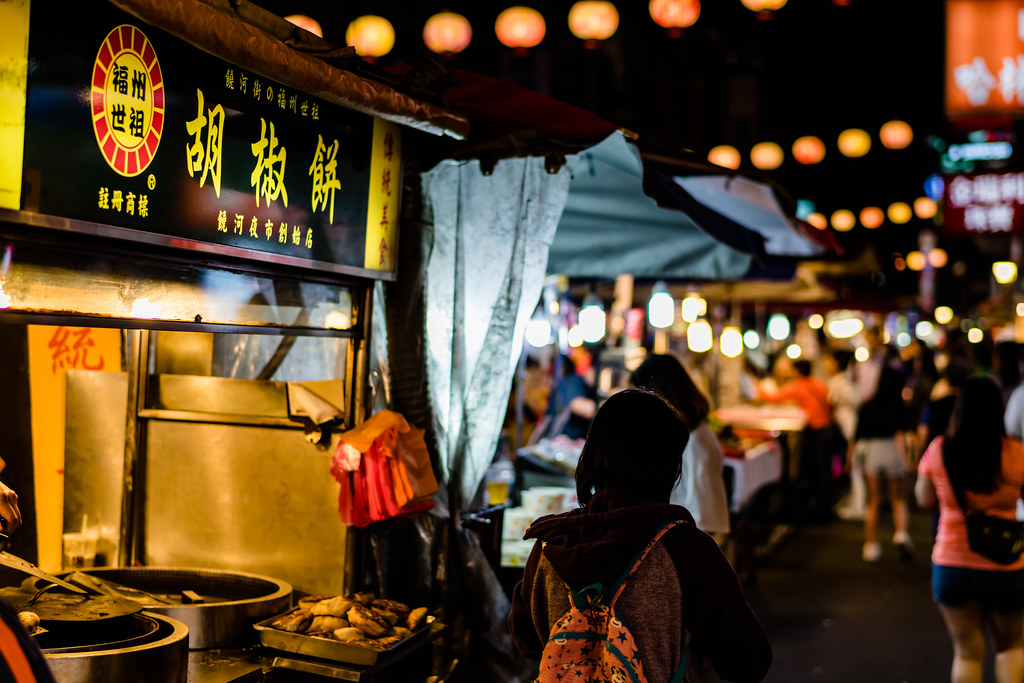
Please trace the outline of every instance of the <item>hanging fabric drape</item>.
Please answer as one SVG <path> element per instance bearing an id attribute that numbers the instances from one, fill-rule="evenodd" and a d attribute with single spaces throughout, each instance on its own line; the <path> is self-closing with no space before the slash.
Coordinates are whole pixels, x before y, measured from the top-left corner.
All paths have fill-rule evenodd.
<path id="1" fill-rule="evenodd" d="M 443 162 L 422 176 L 425 211 L 433 228 L 424 235 L 427 383 L 434 414 L 434 431 L 442 479 L 447 482 L 453 511 L 472 500 L 493 457 L 507 404 L 526 326 L 540 296 L 550 244 L 567 197 L 570 175 L 566 167 L 553 174 L 546 172 L 543 158 L 501 160 L 490 175 L 483 175 L 477 162 Z"/>

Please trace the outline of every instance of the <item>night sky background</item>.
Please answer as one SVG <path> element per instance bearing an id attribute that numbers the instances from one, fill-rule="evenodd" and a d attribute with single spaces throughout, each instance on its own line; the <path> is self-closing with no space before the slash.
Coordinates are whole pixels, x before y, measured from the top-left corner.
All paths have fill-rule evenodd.
<path id="1" fill-rule="evenodd" d="M 542 44 L 521 57 L 499 43 L 492 30 L 498 13 L 511 4 L 468 0 L 362 0 L 259 0 L 255 3 L 277 14 L 306 13 L 321 22 L 326 40 L 343 45 L 347 23 L 363 14 L 379 14 L 393 23 L 397 35 L 394 51 L 379 60 L 380 66 L 411 64 L 429 54 L 422 41 L 422 26 L 433 13 L 446 10 L 465 14 L 475 30 L 471 46 L 447 64 L 508 80 L 594 112 L 609 121 L 637 133 L 642 150 L 670 154 L 689 149 L 703 157 L 716 144 L 731 144 L 745 155 L 754 143 L 774 140 L 787 152 L 783 166 L 766 174 L 795 199 L 808 199 L 826 216 L 841 208 L 854 210 L 922 197 L 926 177 L 940 171 L 940 152 L 948 143 L 965 141 L 971 127 L 948 121 L 943 113 L 945 4 L 936 0 L 851 0 L 848 6 L 835 6 L 831 0 L 791 0 L 767 22 L 735 0 L 707 0 L 696 24 L 674 39 L 652 21 L 646 0 L 616 1 L 621 20 L 616 34 L 593 50 L 570 34 L 566 20 L 572 0 L 525 2 L 545 15 L 548 31 Z M 854 297 L 885 299 L 917 291 L 917 274 L 893 269 L 894 257 L 916 248 L 920 229 L 935 229 L 952 260 L 938 275 L 938 302 L 967 308 L 989 296 L 990 260 L 1008 251 L 1008 240 L 946 239 L 935 222 L 916 219 L 905 225 L 886 224 L 874 231 L 859 227 L 837 236 L 847 258 L 871 252 L 880 267 L 852 284 Z M 849 159 L 840 155 L 834 142 L 842 129 L 860 127 L 872 134 L 873 148 L 865 158 Z M 803 135 L 817 135 L 827 144 L 826 160 L 815 166 L 801 166 L 790 157 L 791 142 Z M 879 126 L 895 118 L 911 124 L 916 135 L 909 149 L 887 151 L 877 139 Z M 1013 132 L 1018 123 L 1007 120 L 1004 127 Z M 759 173 L 748 165 L 740 170 Z"/>

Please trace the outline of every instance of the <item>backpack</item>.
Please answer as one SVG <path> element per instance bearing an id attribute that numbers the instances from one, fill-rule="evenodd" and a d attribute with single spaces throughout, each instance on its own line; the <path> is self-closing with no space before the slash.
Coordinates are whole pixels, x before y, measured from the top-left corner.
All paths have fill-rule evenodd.
<path id="1" fill-rule="evenodd" d="M 615 606 L 627 583 L 649 552 L 667 531 L 686 521 L 674 521 L 663 525 L 619 580 L 607 587 L 598 582 L 574 591 L 568 586 L 570 609 L 552 626 L 549 638 L 543 650 L 537 683 L 563 683 L 567 681 L 582 681 L 616 683 L 647 683 L 634 638 L 629 629 L 616 615 Z M 673 683 L 681 682 L 685 672 L 689 651 L 688 646 L 673 679 Z"/>

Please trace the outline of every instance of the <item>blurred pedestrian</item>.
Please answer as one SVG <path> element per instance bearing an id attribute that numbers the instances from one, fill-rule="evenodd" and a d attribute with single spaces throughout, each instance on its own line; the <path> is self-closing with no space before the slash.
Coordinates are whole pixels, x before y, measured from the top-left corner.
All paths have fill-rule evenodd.
<path id="1" fill-rule="evenodd" d="M 553 385 L 549 396 L 543 428 L 543 435 L 550 438 L 560 435 L 573 439 L 585 439 L 591 420 L 596 412 L 596 390 L 577 370 L 577 365 L 569 356 L 561 355 L 555 360 Z"/>
<path id="2" fill-rule="evenodd" d="M 574 642 L 601 643 L 577 660 L 589 668 L 598 661 L 608 662 L 610 649 L 605 640 L 549 638 L 566 627 L 564 619 L 572 606 L 590 612 L 589 605 L 613 605 L 610 617 L 591 622 L 595 633 L 611 623 L 632 641 L 624 654 L 647 681 L 700 680 L 705 656 L 711 659 L 720 679 L 750 683 L 762 680 L 771 664 L 771 648 L 763 628 L 745 598 L 737 576 L 714 540 L 696 527 L 687 509 L 667 503 L 681 468 L 682 453 L 689 436 L 680 415 L 662 396 L 644 389 L 628 389 L 608 397 L 595 416 L 576 471 L 577 495 L 582 508 L 536 520 L 524 535 L 537 540 L 512 599 L 509 627 L 518 650 L 537 660 L 544 652 L 562 661 Z M 546 657 L 541 662 L 541 680 L 558 680 L 562 672 L 545 668 Z"/>
<path id="3" fill-rule="evenodd" d="M 670 502 L 687 508 L 695 518 L 698 528 L 713 534 L 727 534 L 730 529 L 729 504 L 723 476 L 723 452 L 717 437 L 706 422 L 710 407 L 709 401 L 692 380 L 686 369 L 674 356 L 658 354 L 649 357 L 630 375 L 631 386 L 651 389 L 669 401 L 679 412 L 691 436 L 683 453 L 681 475 L 671 493 Z"/>
<path id="4" fill-rule="evenodd" d="M 966 355 L 954 354 L 947 362 L 938 380 L 933 388 L 931 398 L 925 409 L 919 427 L 919 442 L 924 450 L 937 437 L 945 433 L 948 428 L 956 402 L 962 388 L 972 373 L 972 363 Z"/>
<path id="5" fill-rule="evenodd" d="M 895 530 L 892 542 L 904 559 L 909 559 L 913 548 L 907 529 L 908 509 L 904 488 L 905 477 L 910 465 L 904 437 L 907 421 L 907 411 L 902 395 L 904 380 L 900 372 L 884 365 L 879 375 L 875 395 L 860 406 L 851 461 L 859 461 L 864 470 L 867 484 L 867 504 L 864 518 L 865 538 L 862 554 L 864 561 L 875 562 L 881 558 L 881 547 L 878 541 L 877 528 L 882 496 L 882 479 L 887 480 Z"/>
<path id="6" fill-rule="evenodd" d="M 832 411 L 834 421 L 842 440 L 839 446 L 844 454 L 849 452 L 849 446 L 854 442 L 860 398 L 850 372 L 853 355 L 848 349 L 833 349 L 825 352 L 822 357 L 822 367 L 827 379 L 828 398 Z M 866 509 L 866 483 L 862 466 L 853 467 L 851 463 L 845 463 L 850 476 L 850 492 L 837 508 L 837 515 L 844 519 L 862 520 Z"/>
<path id="7" fill-rule="evenodd" d="M 908 346 L 901 349 L 900 353 L 905 379 L 904 394 L 907 406 L 908 422 L 906 426 L 906 434 L 908 441 L 908 454 L 915 458 L 923 451 L 926 444 L 919 443 L 919 433 L 918 429 L 931 398 L 932 391 L 940 376 L 934 361 L 934 355 L 929 347 L 915 339 Z"/>
<path id="8" fill-rule="evenodd" d="M 834 488 L 833 455 L 830 443 L 832 439 L 832 410 L 829 403 L 827 386 L 821 379 L 811 376 L 812 367 L 809 361 L 802 359 L 794 362 L 784 355 L 776 358 L 775 369 L 776 380 L 784 383 L 774 391 L 761 386 L 758 391 L 758 398 L 764 402 L 775 403 L 792 402 L 801 408 L 807 419 L 807 424 L 800 435 L 800 477 L 802 485 L 809 489 L 806 500 L 811 521 L 829 521 L 834 515 L 833 507 L 835 502 Z"/>
<path id="9" fill-rule="evenodd" d="M 932 553 L 932 592 L 955 647 L 951 678 L 954 683 L 980 683 L 983 679 L 987 629 L 991 634 L 995 651 L 995 680 L 999 683 L 1024 682 L 1024 555 L 1010 565 L 998 564 L 969 550 L 964 511 L 957 496 L 959 491 L 967 509 L 1010 520 L 1015 519 L 1016 506 L 1024 483 L 1024 446 L 1003 434 L 1001 393 L 997 383 L 988 377 L 974 375 L 964 384 L 947 434 L 932 441 L 921 460 L 915 492 L 918 503 L 925 508 L 938 504 L 940 517 L 938 532 Z"/>
<path id="10" fill-rule="evenodd" d="M 1005 340 L 995 343 L 995 365 L 994 370 L 1000 386 L 1004 403 L 1008 403 L 1009 398 L 1013 391 L 1020 385 L 1022 377 L 1021 370 L 1021 353 L 1019 344 L 1015 341 L 1009 340 Z"/>

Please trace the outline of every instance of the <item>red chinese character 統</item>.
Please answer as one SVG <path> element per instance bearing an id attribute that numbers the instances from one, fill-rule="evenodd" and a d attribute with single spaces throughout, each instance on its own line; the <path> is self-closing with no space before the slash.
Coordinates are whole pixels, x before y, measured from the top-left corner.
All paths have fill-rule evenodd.
<path id="1" fill-rule="evenodd" d="M 52 371 L 55 375 L 59 369 L 74 369 L 103 370 L 106 362 L 102 356 L 90 362 L 89 350 L 96 346 L 94 340 L 89 336 L 92 330 L 88 328 L 82 328 L 73 330 L 59 325 L 48 343 L 48 348 L 51 349 Z"/>

